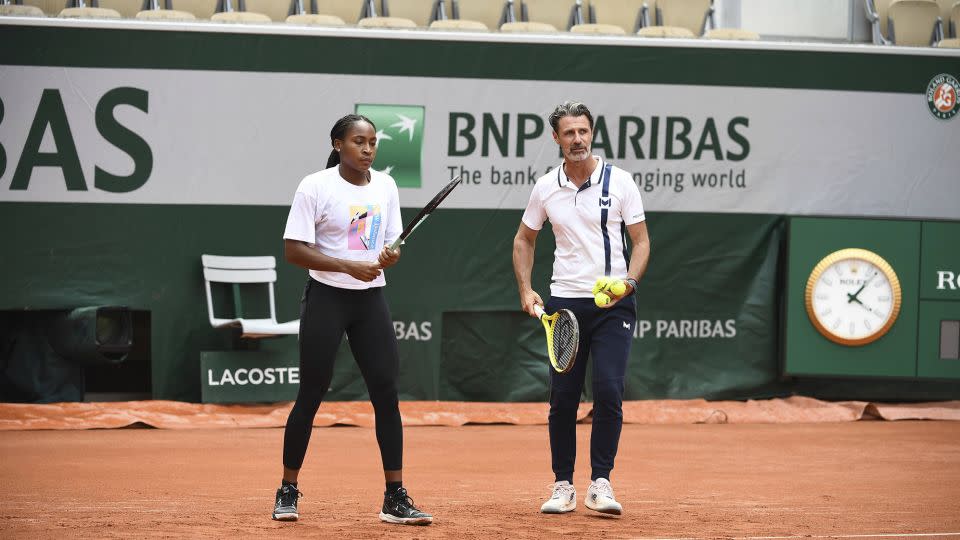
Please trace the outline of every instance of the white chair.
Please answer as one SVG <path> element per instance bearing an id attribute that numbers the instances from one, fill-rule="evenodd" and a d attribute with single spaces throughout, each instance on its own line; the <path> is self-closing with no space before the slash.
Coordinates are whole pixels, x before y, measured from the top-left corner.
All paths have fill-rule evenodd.
<path id="1" fill-rule="evenodd" d="M 283 323 L 277 322 L 274 294 L 274 284 L 276 280 L 276 264 L 274 256 L 263 256 L 241 257 L 209 255 L 205 254 L 200 257 L 203 263 L 208 314 L 211 326 L 217 328 L 240 327 L 242 338 L 262 338 L 286 335 L 298 335 L 300 324 L 299 319 Z M 264 284 L 268 286 L 270 318 L 244 319 L 239 300 L 239 284 Z M 217 318 L 214 313 L 211 282 L 233 284 L 236 318 Z"/>

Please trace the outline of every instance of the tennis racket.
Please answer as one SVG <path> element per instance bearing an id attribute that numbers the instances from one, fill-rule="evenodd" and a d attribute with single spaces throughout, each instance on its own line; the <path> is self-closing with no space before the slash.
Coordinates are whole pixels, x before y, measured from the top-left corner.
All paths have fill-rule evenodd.
<path id="1" fill-rule="evenodd" d="M 401 234 L 388 248 L 395 251 L 397 247 L 404 243 L 406 238 L 428 217 L 461 181 L 461 176 L 458 176 L 449 183 L 438 193 L 427 204 L 408 224 Z"/>
<path id="2" fill-rule="evenodd" d="M 545 329 L 549 361 L 554 369 L 560 373 L 568 373 L 574 365 L 577 354 L 579 342 L 579 326 L 576 318 L 570 310 L 562 309 L 551 315 L 547 315 L 540 305 L 535 305 L 534 308 Z"/>

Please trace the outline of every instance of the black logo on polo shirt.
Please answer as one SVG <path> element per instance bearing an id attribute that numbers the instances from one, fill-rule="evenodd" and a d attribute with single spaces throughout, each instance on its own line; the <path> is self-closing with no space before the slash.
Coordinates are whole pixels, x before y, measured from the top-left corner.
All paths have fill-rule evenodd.
<path id="1" fill-rule="evenodd" d="M 599 200 L 599 205 L 602 209 L 604 207 L 608 208 L 611 207 L 611 198 L 609 197 L 600 197 Z"/>

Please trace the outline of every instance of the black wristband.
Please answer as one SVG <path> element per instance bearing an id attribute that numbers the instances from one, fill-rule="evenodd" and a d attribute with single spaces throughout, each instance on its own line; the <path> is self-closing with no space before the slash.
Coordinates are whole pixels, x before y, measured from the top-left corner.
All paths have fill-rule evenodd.
<path id="1" fill-rule="evenodd" d="M 631 294 L 635 294 L 636 290 L 638 286 L 638 281 L 632 278 L 626 278 L 625 282 L 631 285 L 632 289 Z"/>

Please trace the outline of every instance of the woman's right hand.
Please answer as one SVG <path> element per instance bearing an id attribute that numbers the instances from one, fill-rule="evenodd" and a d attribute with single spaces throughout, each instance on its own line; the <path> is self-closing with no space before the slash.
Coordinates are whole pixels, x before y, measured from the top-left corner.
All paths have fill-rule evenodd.
<path id="1" fill-rule="evenodd" d="M 382 271 L 378 262 L 356 261 L 347 261 L 346 273 L 359 280 L 366 282 L 372 281 L 378 277 Z"/>

